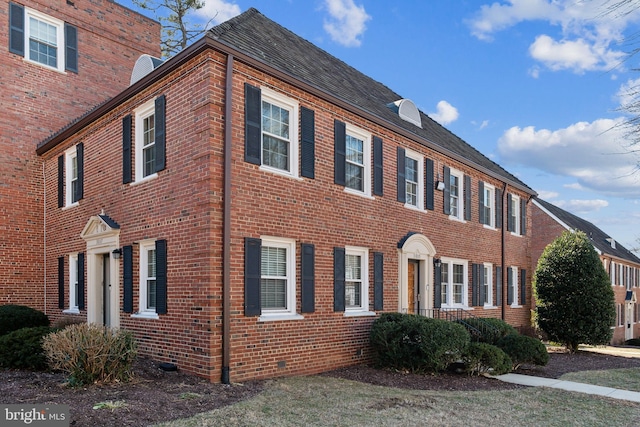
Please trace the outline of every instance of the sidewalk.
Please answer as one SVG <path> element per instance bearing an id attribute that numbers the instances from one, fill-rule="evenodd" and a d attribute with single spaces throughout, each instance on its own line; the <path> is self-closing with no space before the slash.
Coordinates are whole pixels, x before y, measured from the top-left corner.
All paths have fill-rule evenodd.
<path id="1" fill-rule="evenodd" d="M 501 381 L 528 386 L 538 386 L 554 388 L 583 393 L 598 395 L 616 399 L 625 400 L 635 402 L 640 402 L 640 392 L 631 391 L 576 382 L 518 374 L 506 374 L 494 377 Z M 580 350 L 585 351 L 589 351 L 625 357 L 635 357 L 640 358 L 640 348 L 618 347 L 610 347 L 612 346 L 601 347 L 581 346 Z"/>

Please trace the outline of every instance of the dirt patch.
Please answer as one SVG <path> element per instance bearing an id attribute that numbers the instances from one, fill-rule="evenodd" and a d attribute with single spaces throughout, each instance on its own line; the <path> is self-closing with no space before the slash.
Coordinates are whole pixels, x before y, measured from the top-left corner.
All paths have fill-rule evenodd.
<path id="1" fill-rule="evenodd" d="M 263 390 L 264 382 L 255 381 L 232 385 L 212 384 L 203 379 L 180 372 L 166 372 L 158 369 L 158 363 L 145 359 L 139 359 L 135 366 L 135 379 L 131 382 L 112 385 L 94 385 L 78 388 L 71 388 L 64 385 L 64 374 L 15 371 L 0 371 L 0 402 L 13 404 L 34 403 L 68 404 L 71 409 L 71 426 L 142 426 L 190 416 L 234 403 L 255 396 Z M 471 377 L 464 374 L 445 373 L 434 375 L 420 375 L 388 370 L 379 370 L 366 366 L 356 366 L 328 372 L 324 375 L 385 386 L 409 389 L 462 391 L 479 390 L 505 390 L 521 388 L 522 386 L 482 377 Z M 558 378 L 567 372 L 640 367 L 640 358 L 630 358 L 586 352 L 571 354 L 555 351 L 550 353 L 550 363 L 544 367 L 524 366 L 518 373 L 554 378 Z M 403 406 L 429 406 L 429 402 L 394 400 L 378 402 L 375 409 Z M 92 409 L 98 404 L 108 402 L 104 409 Z"/>

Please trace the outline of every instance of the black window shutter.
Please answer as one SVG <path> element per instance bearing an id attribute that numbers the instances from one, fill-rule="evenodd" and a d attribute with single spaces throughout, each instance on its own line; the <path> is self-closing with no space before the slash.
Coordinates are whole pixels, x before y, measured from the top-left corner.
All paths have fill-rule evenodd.
<path id="1" fill-rule="evenodd" d="M 24 7 L 14 3 L 10 3 L 9 16 L 9 23 L 10 27 L 9 36 L 9 48 L 10 52 L 23 56 L 24 56 L 24 27 L 25 23 L 24 12 Z"/>
<path id="2" fill-rule="evenodd" d="M 519 300 L 520 305 L 526 305 L 526 282 L 527 274 L 526 269 L 521 269 L 520 273 L 520 302 Z"/>
<path id="3" fill-rule="evenodd" d="M 79 253 L 77 261 L 78 263 L 77 279 L 78 281 L 78 293 L 77 297 L 78 305 L 79 310 L 85 310 L 85 299 L 84 295 L 85 291 L 85 253 Z"/>
<path id="4" fill-rule="evenodd" d="M 314 179 L 315 177 L 315 115 L 314 111 L 304 107 L 301 107 L 301 176 L 304 177 Z"/>
<path id="5" fill-rule="evenodd" d="M 526 221 L 527 217 L 526 213 L 527 205 L 525 198 L 521 198 L 520 201 L 520 234 L 522 235 L 526 235 Z"/>
<path id="6" fill-rule="evenodd" d="M 479 268 L 479 264 L 472 264 L 472 306 L 479 306 Z"/>
<path id="7" fill-rule="evenodd" d="M 76 146 L 77 173 L 77 192 L 75 200 L 81 200 L 84 196 L 83 197 L 84 189 L 84 146 L 82 142 Z"/>
<path id="8" fill-rule="evenodd" d="M 261 289 L 260 285 L 261 279 L 261 239 L 253 238 L 245 238 L 245 277 L 244 281 L 245 289 L 244 288 L 245 304 L 244 311 L 246 316 L 257 316 L 261 314 Z"/>
<path id="9" fill-rule="evenodd" d="M 443 203 L 444 208 L 443 210 L 444 214 L 449 215 L 451 214 L 450 197 L 450 168 L 445 166 L 444 167 L 444 181 L 445 187 L 443 193 L 444 198 Z"/>
<path id="10" fill-rule="evenodd" d="M 513 211 L 513 198 L 510 192 L 507 196 L 507 231 L 514 231 L 515 224 L 514 223 L 512 215 Z"/>
<path id="11" fill-rule="evenodd" d="M 495 220 L 495 224 L 496 228 L 502 228 L 503 224 L 502 225 L 503 219 L 502 221 L 503 215 L 502 190 L 496 188 L 495 195 L 495 203 L 496 207 Z"/>
<path id="12" fill-rule="evenodd" d="M 157 172 L 166 169 L 166 98 L 164 94 L 155 99 L 155 171 Z"/>
<path id="13" fill-rule="evenodd" d="M 262 148 L 261 139 L 261 89 L 245 83 L 245 161 L 257 165 L 261 165 L 261 152 Z"/>
<path id="14" fill-rule="evenodd" d="M 405 149 L 399 146 L 397 149 L 397 201 L 402 203 L 406 203 L 406 158 Z"/>
<path id="15" fill-rule="evenodd" d="M 74 72 L 78 74 L 78 52 L 77 29 L 76 27 L 69 24 L 65 23 L 64 27 L 65 37 L 65 70 Z"/>
<path id="16" fill-rule="evenodd" d="M 441 265 L 434 265 L 434 308 L 441 308 L 442 302 L 442 269 Z"/>
<path id="17" fill-rule="evenodd" d="M 514 296 L 513 281 L 514 280 L 513 273 L 513 269 L 508 267 L 507 272 L 508 279 L 507 286 L 508 284 L 507 291 L 507 304 L 512 304 L 514 300 Z"/>
<path id="18" fill-rule="evenodd" d="M 126 313 L 133 313 L 133 247 L 129 245 L 122 248 L 123 266 L 123 311 Z"/>
<path id="19" fill-rule="evenodd" d="M 345 123 L 335 119 L 334 124 L 334 183 L 340 185 L 344 186 L 346 179 L 346 127 Z"/>
<path id="20" fill-rule="evenodd" d="M 484 303 L 486 299 L 485 292 L 485 267 L 483 264 L 479 264 L 478 267 L 478 294 L 479 298 L 478 305 L 480 306 L 484 306 Z"/>
<path id="21" fill-rule="evenodd" d="M 502 267 L 498 266 L 496 266 L 495 273 L 495 277 L 496 297 L 496 301 L 495 305 L 497 306 L 501 306 L 502 302 L 502 291 L 503 287 L 502 280 Z"/>
<path id="22" fill-rule="evenodd" d="M 380 137 L 374 136 L 373 139 L 373 144 L 374 182 L 373 195 L 383 196 L 383 141 Z"/>
<path id="23" fill-rule="evenodd" d="M 485 219 L 484 204 L 484 182 L 479 180 L 478 185 L 478 201 L 479 199 L 478 208 L 479 222 L 482 224 L 488 223 L 487 219 L 489 218 Z"/>
<path id="24" fill-rule="evenodd" d="M 64 261 L 64 257 L 59 257 L 58 260 L 58 309 L 65 309 L 64 301 L 65 295 L 65 287 L 64 272 L 65 268 Z"/>
<path id="25" fill-rule="evenodd" d="M 155 242 L 156 254 L 156 314 L 167 314 L 167 240 L 158 240 Z"/>
<path id="26" fill-rule="evenodd" d="M 432 159 L 427 158 L 425 161 L 425 208 L 429 210 L 434 210 L 434 192 L 435 188 L 434 179 L 434 163 Z"/>
<path id="27" fill-rule="evenodd" d="M 122 118 L 122 130 L 123 152 L 123 184 L 131 183 L 132 179 L 132 115 L 128 115 Z"/>
<path id="28" fill-rule="evenodd" d="M 340 247 L 335 247 L 334 250 L 334 311 L 338 312 L 345 311 L 345 249 Z"/>
<path id="29" fill-rule="evenodd" d="M 315 308 L 314 300 L 315 302 L 315 249 L 313 244 L 301 244 L 301 276 L 301 312 L 306 313 L 314 312 Z"/>
<path id="30" fill-rule="evenodd" d="M 384 261 L 383 253 L 379 252 L 375 252 L 374 255 L 374 310 L 383 310 L 383 288 L 384 278 L 383 265 Z"/>
<path id="31" fill-rule="evenodd" d="M 65 204 L 64 183 L 65 179 L 64 174 L 64 166 L 65 160 L 64 155 L 58 156 L 58 180 L 57 184 L 58 192 L 58 207 L 63 207 Z"/>
<path id="32" fill-rule="evenodd" d="M 470 221 L 472 216 L 471 209 L 472 202 L 471 187 L 471 177 L 467 175 L 464 175 L 464 220 Z"/>

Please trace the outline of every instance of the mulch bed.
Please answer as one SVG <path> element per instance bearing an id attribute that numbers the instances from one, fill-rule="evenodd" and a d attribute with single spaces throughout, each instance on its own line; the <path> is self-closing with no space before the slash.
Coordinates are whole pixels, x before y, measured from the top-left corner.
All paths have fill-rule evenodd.
<path id="1" fill-rule="evenodd" d="M 19 371 L 0 371 L 0 402 L 10 404 L 31 404 L 36 403 L 69 404 L 71 409 L 71 426 L 142 426 L 169 420 L 187 417 L 247 399 L 260 393 L 265 383 L 261 380 L 232 385 L 212 384 L 203 379 L 180 372 L 166 372 L 159 369 L 157 363 L 146 359 L 139 359 L 135 367 L 135 378 L 132 382 L 112 385 L 94 385 L 78 388 L 71 388 L 64 385 L 64 375 L 57 373 L 39 373 Z M 329 372 L 321 375 L 336 377 L 385 386 L 409 389 L 462 391 L 479 390 L 508 390 L 524 387 L 488 378 L 451 373 L 432 375 L 420 375 L 387 370 L 379 370 L 366 366 L 354 366 Z M 517 373 L 556 378 L 566 373 L 577 371 L 640 367 L 640 359 L 620 357 L 587 352 L 572 354 L 556 351 L 551 353 L 548 365 L 544 367 L 523 366 Z M 124 401 L 126 406 L 114 410 L 93 408 L 97 403 Z"/>

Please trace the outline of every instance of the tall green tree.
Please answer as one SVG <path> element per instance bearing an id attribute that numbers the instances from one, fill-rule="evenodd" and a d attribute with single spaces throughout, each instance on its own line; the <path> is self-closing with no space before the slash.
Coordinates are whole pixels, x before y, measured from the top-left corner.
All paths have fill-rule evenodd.
<path id="1" fill-rule="evenodd" d="M 204 7 L 204 0 L 132 0 L 133 4 L 143 9 L 153 11 L 157 20 L 162 24 L 162 35 L 161 48 L 164 57 L 169 57 L 188 46 L 190 42 L 201 35 L 206 29 L 208 23 L 204 25 L 198 24 L 194 24 L 188 21 L 187 15 Z"/>
<path id="2" fill-rule="evenodd" d="M 585 233 L 566 231 L 546 247 L 538 262 L 533 283 L 533 290 L 536 301 L 536 320 L 539 327 L 548 335 L 550 340 L 564 344 L 571 353 L 577 351 L 579 344 L 599 345 L 608 344 L 612 337 L 611 327 L 615 318 L 614 294 L 607 274 L 596 251 Z"/>

